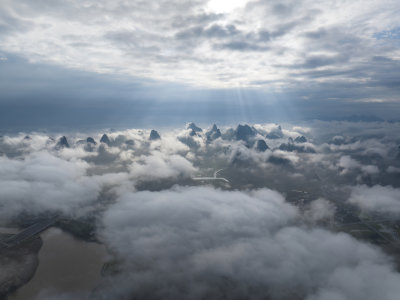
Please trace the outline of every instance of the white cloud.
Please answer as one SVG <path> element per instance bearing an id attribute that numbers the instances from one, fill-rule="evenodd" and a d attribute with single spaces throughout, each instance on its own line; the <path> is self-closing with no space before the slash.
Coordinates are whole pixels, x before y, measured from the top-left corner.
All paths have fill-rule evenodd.
<path id="1" fill-rule="evenodd" d="M 387 257 L 375 248 L 359 242 L 345 234 L 338 234 L 318 229 L 308 230 L 294 226 L 298 220 L 297 209 L 284 202 L 282 195 L 267 189 L 247 193 L 239 192 L 226 192 L 205 187 L 195 188 L 176 187 L 169 191 L 129 193 L 122 196 L 105 214 L 103 239 L 123 260 L 123 273 L 115 278 L 111 289 L 104 288 L 98 291 L 98 297 L 115 297 L 115 292 L 122 291 L 126 295 L 142 298 L 185 299 L 203 299 L 240 298 L 265 299 L 266 295 L 271 299 L 291 299 L 295 298 L 318 299 L 376 299 L 385 294 L 387 299 L 394 299 L 398 296 L 400 275 L 394 271 Z M 378 275 L 379 280 L 369 280 L 371 274 Z"/>
<path id="2" fill-rule="evenodd" d="M 340 176 L 341 169 L 354 172 L 347 175 L 376 174 L 369 179 L 395 182 L 390 165 L 395 165 L 393 153 L 397 154 L 398 124 L 370 124 L 326 123 L 316 122 L 306 130 L 289 126 L 285 137 L 276 141 L 276 146 L 303 131 L 317 150 L 317 154 L 292 153 L 275 149 L 259 152 L 247 147 L 240 141 L 219 139 L 209 144 L 204 142 L 204 136 L 195 138 L 200 147 L 192 149 L 177 140 L 176 136 L 187 137 L 187 131 L 171 129 L 160 131 L 161 140 L 149 142 L 147 130 L 127 130 L 110 133 L 109 138 L 121 140 L 110 147 L 98 144 L 91 153 L 74 143 L 78 140 L 77 135 L 68 136 L 72 148 L 56 150 L 45 135 L 32 133 L 29 140 L 22 134 L 13 137 L 3 136 L 0 141 L 0 174 L 0 212 L 1 222 L 26 210 L 34 214 L 50 211 L 58 211 L 68 216 L 85 215 L 92 212 L 100 205 L 104 214 L 99 230 L 103 241 L 122 261 L 122 274 L 108 277 L 96 293 L 96 299 L 113 299 L 117 290 L 121 297 L 135 295 L 141 298 L 198 299 L 245 298 L 250 295 L 255 299 L 265 299 L 266 295 L 272 299 L 376 299 L 383 295 L 389 299 L 397 299 L 399 292 L 399 274 L 395 272 L 389 258 L 376 248 L 358 241 L 345 234 L 339 234 L 311 227 L 321 221 L 329 220 L 335 212 L 335 203 L 319 198 L 304 208 L 304 214 L 286 202 L 282 195 L 269 189 L 238 191 L 224 191 L 208 187 L 174 187 L 160 192 L 136 191 L 138 181 L 170 180 L 171 185 L 193 176 L 194 172 L 209 174 L 222 167 L 233 188 L 248 188 L 252 186 L 276 186 L 286 193 L 302 185 L 318 192 L 318 188 L 339 192 L 352 176 Z M 365 210 L 397 214 L 400 210 L 399 187 L 376 185 L 372 187 L 361 185 L 352 188 L 349 201 Z M 347 148 L 330 148 L 327 143 L 339 133 L 343 136 L 342 141 L 352 145 Z M 272 155 L 289 160 L 293 163 L 287 168 L 267 163 Z M 263 137 L 278 126 L 273 124 L 254 125 Z M 377 148 L 387 147 L 384 158 L 367 151 L 369 146 Z M 99 195 L 106 188 L 112 198 L 106 205 L 99 200 Z M 231 164 L 235 157 L 242 159 L 244 164 Z M 99 142 L 100 134 L 90 134 Z M 388 170 L 382 174 L 377 174 L 378 170 Z M 272 149 L 271 139 L 266 141 Z M 371 282 L 370 277 L 380 278 Z M 125 140 L 134 140 L 126 145 Z"/>
<path id="3" fill-rule="evenodd" d="M 0 204 L 3 208 L 0 214 L 3 219 L 14 217 L 23 212 L 34 213 L 40 213 L 46 211 L 60 212 L 71 215 L 78 215 L 85 212 L 81 210 L 77 208 L 87 207 L 97 199 L 101 186 L 95 178 L 90 178 L 86 176 L 86 170 L 88 166 L 84 161 L 66 161 L 56 157 L 46 152 L 39 152 L 30 155 L 22 160 L 15 160 L 4 157 L 0 157 L 0 187 L 1 193 L 0 200 Z"/>
<path id="4" fill-rule="evenodd" d="M 363 165 L 349 156 L 345 155 L 340 158 L 338 162 L 337 166 L 342 169 L 341 174 L 345 174 L 349 172 L 351 170 L 358 169 L 367 174 L 377 174 L 379 173 L 379 169 L 377 166 L 373 165 Z"/>
<path id="5" fill-rule="evenodd" d="M 389 186 L 385 186 L 377 185 L 370 187 L 365 185 L 361 185 L 352 188 L 352 192 L 349 201 L 367 211 L 394 214 L 400 213 L 400 189 Z"/>
<path id="6" fill-rule="evenodd" d="M 140 180 L 153 180 L 167 178 L 188 177 L 196 170 L 190 162 L 183 157 L 179 155 L 167 155 L 161 152 L 157 151 L 152 151 L 150 155 L 142 156 L 136 161 L 131 164 L 130 169 L 130 175 L 134 178 Z"/>
<path id="7" fill-rule="evenodd" d="M 370 61 L 374 55 L 397 59 L 399 49 L 374 38 L 374 34 L 400 25 L 396 13 L 399 7 L 395 0 L 358 2 L 338 1 L 333 4 L 329 1 L 250 1 L 209 1 L 161 1 L 156 5 L 138 1 L 123 1 L 47 2 L 16 1 L 3 0 L 3 7 L 7 7 L 0 16 L 7 25 L 2 33 L 0 47 L 3 51 L 21 54 L 33 61 L 49 62 L 72 68 L 103 73 L 115 73 L 164 80 L 183 82 L 202 86 L 233 87 L 265 84 L 278 90 L 283 86 L 289 86 L 303 79 L 324 82 L 333 80 L 328 72 L 339 72 L 335 79 L 359 82 L 367 80 L 365 75 L 358 72 L 365 66 L 364 61 Z M 348 71 L 354 71 L 354 76 L 346 75 Z M 313 68 L 319 72 L 308 74 Z M 314 74 L 318 74 L 322 79 L 315 79 Z"/>
<path id="8" fill-rule="evenodd" d="M 328 220 L 333 218 L 336 210 L 336 206 L 331 202 L 325 199 L 321 198 L 320 198 L 311 202 L 311 203 L 308 209 L 305 214 L 306 218 L 314 222 L 322 220 Z"/>

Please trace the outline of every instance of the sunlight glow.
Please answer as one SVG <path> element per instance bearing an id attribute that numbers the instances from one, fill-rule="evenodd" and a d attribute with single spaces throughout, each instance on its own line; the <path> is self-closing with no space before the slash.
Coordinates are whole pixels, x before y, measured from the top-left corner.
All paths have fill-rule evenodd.
<path id="1" fill-rule="evenodd" d="M 217 13 L 227 13 L 231 12 L 237 8 L 238 8 L 245 5 L 248 1 L 246 0 L 210 0 L 207 7 L 211 11 Z"/>

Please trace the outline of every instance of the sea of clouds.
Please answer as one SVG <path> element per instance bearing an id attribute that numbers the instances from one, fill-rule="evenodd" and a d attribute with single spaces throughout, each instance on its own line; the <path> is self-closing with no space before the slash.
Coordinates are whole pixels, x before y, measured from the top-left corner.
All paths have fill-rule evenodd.
<path id="1" fill-rule="evenodd" d="M 121 264 L 118 274 L 106 276 L 99 288 L 91 293 L 72 297 L 104 299 L 327 299 L 397 299 L 400 292 L 400 275 L 392 258 L 378 247 L 332 229 L 321 221 L 334 219 L 337 206 L 350 205 L 363 212 L 397 217 L 400 211 L 400 165 L 398 123 L 311 122 L 307 124 L 254 124 L 245 129 L 243 136 L 237 126 L 220 128 L 221 136 L 208 137 L 211 128 L 200 130 L 189 124 L 188 128 L 159 130 L 160 139 L 150 140 L 150 130 L 136 129 L 106 132 L 109 142 L 99 142 L 104 132 L 24 133 L 0 137 L 0 224 L 5 225 L 15 224 L 20 216 L 54 214 L 73 219 L 94 216 L 96 220 L 96 237 Z M 303 206 L 296 205 L 289 196 L 294 189 L 303 189 L 314 195 Z M 230 183 L 194 181 L 194 177 L 211 176 L 216 169 L 223 169 L 219 176 L 226 178 Z M 257 149 L 259 139 L 265 141 L 269 149 Z M 66 136 L 68 145 L 60 141 L 60 136 Z M 302 135 L 306 140 L 295 142 Z M 86 140 L 90 135 L 95 143 Z"/>

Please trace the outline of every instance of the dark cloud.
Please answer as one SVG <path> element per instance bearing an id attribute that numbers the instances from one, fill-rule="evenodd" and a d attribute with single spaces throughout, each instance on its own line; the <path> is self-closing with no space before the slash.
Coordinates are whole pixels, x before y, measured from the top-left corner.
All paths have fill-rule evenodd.
<path id="1" fill-rule="evenodd" d="M 273 12 L 278 15 L 285 16 L 287 16 L 291 14 L 293 10 L 293 5 L 286 4 L 282 3 L 278 3 L 273 5 Z"/>
<path id="2" fill-rule="evenodd" d="M 346 62 L 348 58 L 347 57 L 343 57 L 319 56 L 310 56 L 312 57 L 307 57 L 304 63 L 296 66 L 291 66 L 295 68 L 299 68 L 312 69 L 331 65 L 336 65 L 339 63 L 346 63 Z"/>
<path id="3" fill-rule="evenodd" d="M 237 51 L 268 51 L 270 47 L 266 46 L 262 46 L 257 44 L 252 44 L 247 42 L 241 41 L 231 41 L 233 42 L 229 42 L 220 44 L 215 44 L 214 47 L 218 49 L 227 49 Z"/>
<path id="4" fill-rule="evenodd" d="M 179 39 L 202 38 L 200 37 L 213 38 L 221 38 L 232 37 L 239 34 L 240 33 L 236 28 L 234 25 L 221 26 L 216 24 L 213 25 L 207 28 L 198 27 L 194 27 L 184 31 L 177 33 L 176 37 Z"/>

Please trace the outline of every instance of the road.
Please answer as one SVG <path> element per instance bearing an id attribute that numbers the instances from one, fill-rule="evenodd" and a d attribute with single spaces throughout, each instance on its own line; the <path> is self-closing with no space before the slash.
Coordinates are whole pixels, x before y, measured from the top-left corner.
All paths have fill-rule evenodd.
<path id="1" fill-rule="evenodd" d="M 3 240 L 2 240 L 0 244 L 7 247 L 11 247 L 16 245 L 30 238 L 31 237 L 40 233 L 52 225 L 53 225 L 57 218 L 58 217 L 55 217 L 41 221 L 38 222 L 30 226 L 24 230 L 17 234 Z"/>
<path id="2" fill-rule="evenodd" d="M 214 172 L 214 177 L 192 177 L 193 180 L 202 181 L 219 181 L 217 180 L 223 181 L 229 183 L 229 182 L 230 181 L 225 178 L 221 177 L 217 177 L 218 173 L 224 169 L 220 169 Z"/>

